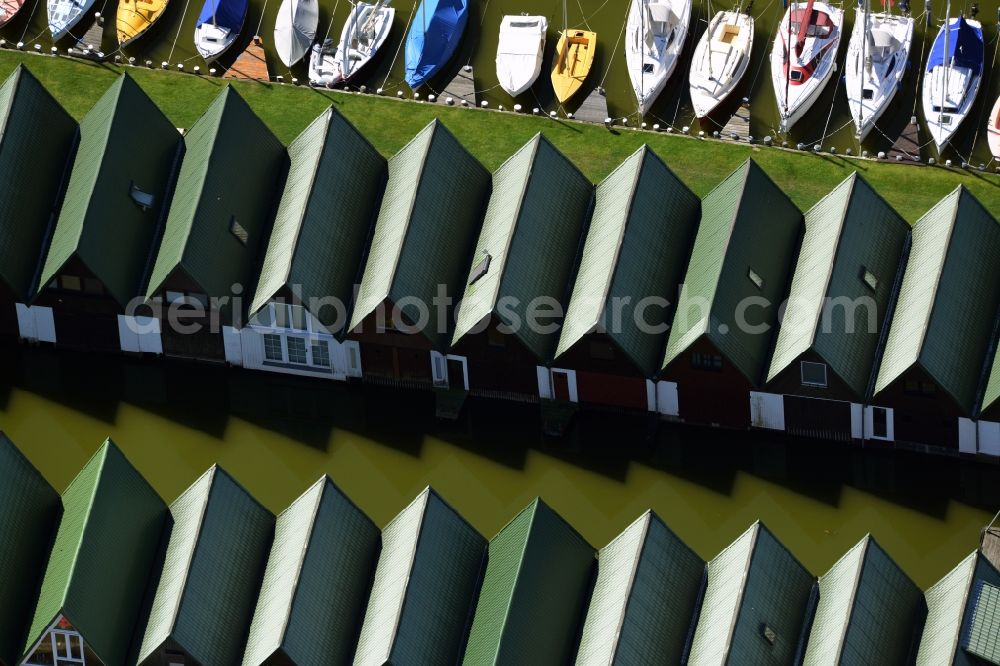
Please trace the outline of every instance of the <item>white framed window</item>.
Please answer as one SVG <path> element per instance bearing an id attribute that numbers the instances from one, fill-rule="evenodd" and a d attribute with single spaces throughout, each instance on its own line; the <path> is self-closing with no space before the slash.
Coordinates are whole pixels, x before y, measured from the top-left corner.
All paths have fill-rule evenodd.
<path id="1" fill-rule="evenodd" d="M 312 364 L 316 366 L 327 368 L 331 367 L 329 343 L 324 340 L 314 340 L 311 345 Z"/>
<path id="2" fill-rule="evenodd" d="M 801 382 L 802 386 L 827 387 L 827 367 L 825 363 L 802 361 L 800 365 Z"/>
<path id="3" fill-rule="evenodd" d="M 280 362 L 283 361 L 282 340 L 281 335 L 271 334 L 263 334 L 265 360 Z"/>
<path id="4" fill-rule="evenodd" d="M 286 343 L 288 355 L 288 361 L 291 363 L 304 365 L 308 363 L 306 348 L 306 339 L 299 337 L 287 336 Z"/>

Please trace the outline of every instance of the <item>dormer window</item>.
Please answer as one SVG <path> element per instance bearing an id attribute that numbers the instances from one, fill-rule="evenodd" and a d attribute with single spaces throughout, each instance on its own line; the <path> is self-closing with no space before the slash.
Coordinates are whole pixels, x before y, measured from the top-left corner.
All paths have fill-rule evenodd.
<path id="1" fill-rule="evenodd" d="M 764 284 L 764 280 L 751 266 L 748 270 L 748 277 L 758 290 L 761 290 Z"/>
<path id="2" fill-rule="evenodd" d="M 130 185 L 129 196 L 133 201 L 144 213 L 155 206 L 155 196 L 151 193 L 145 191 L 134 183 L 134 180 Z"/>
<path id="3" fill-rule="evenodd" d="M 484 253 L 483 257 L 473 270 L 470 278 L 469 285 L 475 284 L 476 282 L 487 274 L 490 266 L 492 257 L 489 253 Z"/>
<path id="4" fill-rule="evenodd" d="M 230 224 L 230 233 L 245 246 L 247 245 L 249 238 L 248 232 L 238 221 L 235 216 L 232 216 Z"/>
<path id="5" fill-rule="evenodd" d="M 869 289 L 874 292 L 877 288 L 878 280 L 874 273 L 867 269 L 866 267 L 862 266 L 861 271 L 861 276 L 862 280 Z"/>

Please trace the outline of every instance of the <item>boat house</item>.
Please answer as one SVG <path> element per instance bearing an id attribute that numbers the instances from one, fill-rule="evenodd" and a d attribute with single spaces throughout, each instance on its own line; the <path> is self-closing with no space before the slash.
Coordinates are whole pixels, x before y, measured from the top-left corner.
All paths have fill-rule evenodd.
<path id="1" fill-rule="evenodd" d="M 168 511 L 163 501 L 111 440 L 107 440 L 87 463 L 62 495 L 63 512 L 39 593 L 21 663 L 25 666 L 49 666 L 53 664 L 102 664 L 106 666 L 120 666 L 127 662 L 150 574 L 153 570 Z"/>
<path id="2" fill-rule="evenodd" d="M 241 330 L 240 354 L 227 353 L 228 361 L 248 368 L 336 379 L 362 376 L 360 350 L 357 341 L 342 339 L 348 328 L 351 304 L 387 175 L 386 161 L 345 118 L 331 108 L 309 125 L 288 149 L 291 164 L 250 307 L 249 324 Z"/>
<path id="3" fill-rule="evenodd" d="M 682 663 L 688 637 L 693 629 L 697 605 L 705 578 L 705 562 L 685 544 L 651 510 L 646 512 L 598 552 L 597 575 L 583 627 L 576 664 L 613 664 L 618 663 L 667 664 Z"/>
<path id="4" fill-rule="evenodd" d="M 863 440 L 863 406 L 867 404 L 880 345 L 884 342 L 893 300 L 898 291 L 909 240 L 909 225 L 855 172 L 805 214 L 805 233 L 767 375 L 766 390 L 752 395 L 754 426 L 787 430 L 790 434 L 844 441 Z"/>
<path id="5" fill-rule="evenodd" d="M 475 605 L 476 594 L 486 559 L 487 541 L 431 488 L 426 488 L 414 501 L 391 521 L 382 531 L 382 546 L 354 660 L 355 666 L 381 666 L 388 663 L 402 664 L 457 663 L 461 657 Z"/>
<path id="6" fill-rule="evenodd" d="M 1000 456 L 1000 339 L 995 343 L 997 347 L 989 373 L 986 378 L 980 410 L 978 415 L 977 434 L 978 438 L 977 447 L 978 453 L 996 457 Z"/>
<path id="7" fill-rule="evenodd" d="M 43 333 L 52 332 L 50 311 L 44 308 L 33 308 L 27 305 L 33 297 L 39 262 L 50 230 L 58 214 L 59 204 L 78 136 L 78 125 L 24 65 L 19 65 L 0 87 L 0 179 L 5 184 L 0 191 L 0 282 L 0 340 L 7 342 L 19 339 L 38 340 L 35 318 L 39 318 Z"/>
<path id="8" fill-rule="evenodd" d="M 535 400 L 550 397 L 547 366 L 553 354 L 567 294 L 593 192 L 593 185 L 540 133 L 505 162 L 493 175 L 493 188 L 457 312 L 457 319 L 449 356 L 449 367 L 461 363 L 467 374 L 470 393 L 517 400 Z M 537 312 L 539 326 L 528 325 L 527 317 Z M 544 317 L 545 312 L 554 312 L 556 316 Z"/>
<path id="9" fill-rule="evenodd" d="M 496 535 L 489 545 L 489 555 L 463 662 L 470 666 L 481 664 L 566 664 L 573 657 L 579 624 L 583 616 L 595 561 L 595 551 L 576 531 L 540 499 L 536 498 Z"/>
<path id="10" fill-rule="evenodd" d="M 868 663 L 891 664 L 912 663 L 926 611 L 922 592 L 871 536 L 867 535 L 842 557 L 818 582 L 818 598 L 802 663 L 806 666 L 834 665 L 848 663 Z"/>
<path id="11" fill-rule="evenodd" d="M 170 520 L 163 535 L 166 549 L 160 575 L 151 582 L 155 590 L 144 628 L 136 634 L 142 636 L 137 664 L 152 666 L 167 664 L 235 664 L 241 661 L 274 528 L 274 516 L 264 508 L 225 471 L 214 464 L 170 505 Z"/>
<path id="12" fill-rule="evenodd" d="M 759 520 L 707 565 L 707 581 L 687 663 L 691 665 L 729 663 L 735 656 L 740 662 L 754 663 L 793 664 L 795 658 L 814 581 L 812 576 Z"/>
<path id="13" fill-rule="evenodd" d="M 700 216 L 701 202 L 668 168 L 650 148 L 643 146 L 627 159 L 597 186 L 595 205 L 550 374 L 545 397 L 607 407 L 657 411 L 656 378 L 661 367 L 667 331 Z"/>
<path id="14" fill-rule="evenodd" d="M 455 310 L 439 298 L 457 299 L 463 292 L 464 278 L 491 184 L 489 173 L 436 118 L 389 160 L 387 182 L 351 321 L 351 337 L 360 342 L 364 379 L 418 387 L 447 386 L 468 390 L 466 361 L 461 358 L 447 359 Z"/>
<path id="15" fill-rule="evenodd" d="M 662 366 L 658 400 L 664 404 L 660 412 L 686 422 L 745 428 L 751 424 L 750 392 L 758 390 L 764 380 L 782 301 L 785 297 L 802 232 L 802 213 L 756 163 L 749 159 L 702 200 L 701 219 L 670 331 Z"/>
<path id="16" fill-rule="evenodd" d="M 266 664 L 293 664 L 297 666 L 319 666 L 350 663 L 354 653 L 380 547 L 380 529 L 325 475 L 315 483 L 278 516 L 274 536 L 242 663 L 246 666 L 262 666 Z"/>
<path id="17" fill-rule="evenodd" d="M 167 197 L 183 147 L 180 134 L 129 75 L 119 77 L 81 122 L 79 145 L 58 219 L 43 264 L 32 307 L 36 339 L 87 351 L 161 351 L 157 324 L 135 307 L 167 206 Z"/>
<path id="18" fill-rule="evenodd" d="M 160 321 L 164 355 L 218 361 L 227 360 L 226 348 L 232 348 L 231 354 L 239 359 L 240 342 L 238 328 L 242 325 L 247 303 L 251 300 L 260 256 L 266 244 L 279 193 L 287 168 L 287 154 L 283 146 L 232 87 L 226 87 L 184 136 L 185 151 L 165 228 L 145 293 Z"/>
<path id="19" fill-rule="evenodd" d="M 0 666 L 16 666 L 22 654 L 28 630 L 29 615 L 40 586 L 62 509 L 59 495 L 11 441 L 0 431 Z"/>
<path id="20" fill-rule="evenodd" d="M 871 405 L 865 413 L 865 439 L 872 441 L 890 441 L 976 453 L 976 426 L 972 419 L 979 400 L 978 392 L 989 365 L 988 359 L 1000 302 L 1000 283 L 995 272 L 1000 263 L 1000 223 L 961 185 L 937 204 L 913 226 L 911 249 L 880 366 Z"/>

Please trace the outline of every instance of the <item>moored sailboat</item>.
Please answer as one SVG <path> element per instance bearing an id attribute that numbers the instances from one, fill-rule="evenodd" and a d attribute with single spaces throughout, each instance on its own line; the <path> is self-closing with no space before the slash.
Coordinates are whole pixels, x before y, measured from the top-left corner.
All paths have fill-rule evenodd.
<path id="1" fill-rule="evenodd" d="M 452 57 L 460 41 L 468 20 L 468 0 L 422 0 L 414 15 L 405 46 L 405 80 L 411 89 L 415 90 L 436 74 Z"/>
<path id="2" fill-rule="evenodd" d="M 280 60 L 289 68 L 304 57 L 315 40 L 318 23 L 318 0 L 283 0 L 278 10 L 274 31 L 274 45 Z"/>
<path id="3" fill-rule="evenodd" d="M 116 17 L 116 28 L 119 45 L 123 47 L 134 41 L 151 28 L 156 21 L 162 16 L 166 9 L 168 0 L 121 0 L 118 5 Z"/>
<path id="4" fill-rule="evenodd" d="M 24 0 L 0 0 L 0 28 L 10 22 L 23 6 Z"/>
<path id="5" fill-rule="evenodd" d="M 961 123 L 971 110 L 981 82 L 984 63 L 984 46 L 982 28 L 980 22 L 959 17 L 948 19 L 937 35 L 928 58 L 923 82 L 922 103 L 926 124 L 939 152 L 948 144 Z"/>
<path id="6" fill-rule="evenodd" d="M 691 99 L 696 115 L 700 118 L 706 117 L 731 94 L 743 77 L 749 66 L 754 34 L 754 18 L 748 14 L 738 11 L 720 11 L 713 18 L 695 48 L 689 78 Z"/>
<path id="7" fill-rule="evenodd" d="M 496 60 L 497 77 L 501 87 L 513 98 L 528 90 L 538 77 L 541 71 L 548 22 L 545 16 L 508 15 L 502 18 Z"/>
<path id="8" fill-rule="evenodd" d="M 551 80 L 558 103 L 566 103 L 582 86 L 591 69 L 596 52 L 597 40 L 597 33 L 587 30 L 569 29 L 567 15 L 566 0 L 563 0 L 563 27 L 556 48 L 555 58 L 551 74 Z"/>
<path id="9" fill-rule="evenodd" d="M 224 53 L 236 40 L 243 26 L 248 8 L 248 0 L 206 0 L 199 15 L 196 25 L 194 42 L 199 53 L 207 62 L 212 62 Z"/>
<path id="10" fill-rule="evenodd" d="M 991 112 L 987 124 L 987 137 L 991 152 L 995 160 L 1000 161 L 1000 98 L 999 96 Z"/>
<path id="11" fill-rule="evenodd" d="M 640 114 L 646 113 L 661 92 L 676 66 L 684 46 L 689 27 L 691 11 L 691 0 L 632 0 L 626 24 L 625 50 L 627 67 L 637 101 Z"/>
<path id="12" fill-rule="evenodd" d="M 373 58 L 390 33 L 396 9 L 389 6 L 390 0 L 376 0 L 375 4 L 360 2 L 354 7 L 343 28 L 339 43 L 333 44 L 332 40 L 325 40 L 323 44 L 313 44 L 309 70 L 310 84 L 320 86 L 331 86 L 350 79 L 359 70 Z"/>
<path id="13" fill-rule="evenodd" d="M 843 10 L 820 0 L 809 0 L 805 2 L 792 3 L 784 14 L 771 54 L 772 81 L 779 111 L 781 132 L 787 131 L 811 108 L 833 76 L 836 66 L 836 56 L 840 41 L 843 22 Z"/>
<path id="14" fill-rule="evenodd" d="M 68 34 L 94 5 L 95 0 L 48 0 L 47 4 L 48 24 L 53 44 Z"/>
<path id="15" fill-rule="evenodd" d="M 872 12 L 870 0 L 863 0 L 863 5 L 858 7 L 845 65 L 846 92 L 858 139 L 863 141 L 890 104 L 900 85 L 907 68 L 915 21 L 911 17 Z"/>

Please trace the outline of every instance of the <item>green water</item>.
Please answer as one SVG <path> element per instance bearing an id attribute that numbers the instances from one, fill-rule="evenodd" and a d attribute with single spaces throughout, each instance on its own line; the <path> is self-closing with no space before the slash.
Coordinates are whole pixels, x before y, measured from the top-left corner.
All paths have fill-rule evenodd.
<path id="1" fill-rule="evenodd" d="M 430 483 L 485 535 L 492 536 L 537 494 L 542 496 L 596 546 L 603 546 L 645 510 L 652 507 L 701 557 L 710 558 L 760 517 L 812 572 L 819 574 L 869 531 L 922 587 L 932 584 L 978 545 L 978 533 L 1000 503 L 1000 468 L 916 455 L 852 449 L 813 442 L 663 426 L 651 437 L 643 419 L 605 416 L 587 418 L 566 441 L 541 438 L 537 407 L 471 401 L 461 422 L 447 425 L 434 421 L 431 394 L 383 390 L 191 364 L 30 351 L 0 359 L 0 425 L 57 489 L 62 490 L 107 435 L 112 437 L 164 498 L 170 502 L 213 462 L 223 465 L 272 511 L 278 512 L 324 472 L 329 475 L 381 526 Z"/>
<path id="2" fill-rule="evenodd" d="M 880 119 L 879 132 L 873 131 L 863 147 L 856 145 L 842 80 L 831 81 L 813 108 L 794 128 L 786 140 L 811 145 L 826 136 L 823 146 L 874 152 L 888 148 L 918 109 L 920 67 L 945 14 L 945 0 L 933 0 L 931 31 L 925 31 L 925 9 L 919 1 L 911 5 L 916 22 L 910 70 L 889 111 Z M 533 90 L 518 100 L 525 107 L 556 108 L 548 78 L 555 42 L 562 23 L 562 4 L 557 0 L 534 2 L 511 0 L 470 0 L 470 19 L 460 50 L 444 73 L 430 84 L 439 90 L 462 64 L 472 63 L 480 95 L 494 107 L 501 104 L 510 109 L 514 103 L 497 84 L 494 62 L 501 16 L 525 12 L 546 15 L 550 21 L 545 64 Z M 620 40 L 628 6 L 627 0 L 568 0 L 568 19 L 571 27 L 588 27 L 598 33 L 598 54 L 585 88 L 569 103 L 569 111 L 603 81 L 611 114 L 617 117 L 634 116 L 636 109 Z M 751 62 L 740 94 L 750 97 L 752 134 L 777 136 L 778 119 L 767 58 L 784 9 L 781 0 L 755 0 L 751 12 L 757 21 Z M 978 164 L 991 162 L 984 126 L 989 111 L 1000 92 L 1000 77 L 995 76 L 998 0 L 980 2 L 986 49 L 985 85 L 981 88 L 973 115 L 967 118 L 943 157 Z M 185 63 L 188 69 L 203 64 L 195 52 L 192 33 L 203 0 L 171 0 L 161 21 L 124 53 L 139 61 Z M 706 0 L 694 0 L 690 35 L 683 59 L 646 120 L 651 123 L 698 128 L 688 97 L 687 77 L 693 45 L 704 31 L 708 19 L 717 11 L 733 7 L 729 4 L 711 4 Z M 385 88 L 390 95 L 401 87 L 409 94 L 403 82 L 403 57 L 400 48 L 415 0 L 395 0 L 396 18 L 391 35 L 376 60 L 352 83 Z M 271 74 L 308 79 L 304 62 L 288 72 L 270 48 L 279 0 L 250 0 L 250 11 L 242 35 L 244 44 L 257 31 L 264 38 Z M 28 7 L 1 34 L 10 41 L 23 40 L 49 48 L 44 0 L 26 0 Z M 321 0 L 320 32 L 337 38 L 350 9 L 349 0 Z M 104 48 L 113 49 L 116 0 L 97 0 L 95 5 L 106 17 Z M 845 6 L 845 25 L 838 61 L 842 66 L 855 13 L 850 1 Z M 971 8 L 971 3 L 957 0 L 951 4 L 951 15 Z M 923 152 L 924 157 L 938 157 L 930 144 Z M 727 111 L 734 111 L 740 95 L 734 95 Z M 712 132 L 718 126 L 708 121 L 703 129 Z M 921 143 L 929 142 L 929 134 L 921 131 Z"/>

